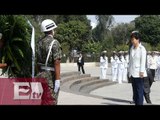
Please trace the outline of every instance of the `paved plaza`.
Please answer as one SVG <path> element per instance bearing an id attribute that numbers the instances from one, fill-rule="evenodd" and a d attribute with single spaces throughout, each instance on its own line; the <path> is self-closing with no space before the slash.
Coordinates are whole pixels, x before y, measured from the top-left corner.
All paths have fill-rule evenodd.
<path id="1" fill-rule="evenodd" d="M 71 93 L 63 91 L 60 91 L 58 105 L 131 105 L 130 102 L 132 99 L 132 87 L 130 83 L 126 83 L 118 84 L 119 83 L 115 84 L 99 88 L 92 91 L 90 93 L 91 96 L 81 95 Z M 156 80 L 156 82 L 154 82 L 151 88 L 151 92 L 150 97 L 151 97 L 152 105 L 160 105 L 160 81 Z M 87 74 L 91 74 L 91 76 L 100 76 L 100 68 L 97 66 L 84 66 L 86 73 Z M 71 66 L 63 65 L 61 67 L 61 73 L 69 72 L 73 71 L 77 71 L 77 67 L 75 64 Z M 111 68 L 108 68 L 107 77 L 107 79 L 111 80 Z M 144 99 L 144 105 L 148 105 L 145 101 Z"/>

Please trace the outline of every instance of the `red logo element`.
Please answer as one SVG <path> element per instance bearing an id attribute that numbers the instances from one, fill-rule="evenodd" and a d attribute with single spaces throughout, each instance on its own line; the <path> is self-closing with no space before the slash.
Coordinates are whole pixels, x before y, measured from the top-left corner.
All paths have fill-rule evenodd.
<path id="1" fill-rule="evenodd" d="M 29 78 L 0 78 L 0 105 L 50 105 L 55 103 L 55 99 L 51 96 L 51 92 L 48 86 L 46 79 L 42 78 L 33 78 L 35 79 Z"/>

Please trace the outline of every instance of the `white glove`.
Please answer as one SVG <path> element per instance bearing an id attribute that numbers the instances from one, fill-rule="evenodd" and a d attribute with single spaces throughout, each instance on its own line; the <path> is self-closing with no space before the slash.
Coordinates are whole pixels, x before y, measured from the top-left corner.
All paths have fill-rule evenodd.
<path id="1" fill-rule="evenodd" d="M 55 83 L 54 92 L 57 93 L 60 87 L 60 80 L 55 80 Z"/>

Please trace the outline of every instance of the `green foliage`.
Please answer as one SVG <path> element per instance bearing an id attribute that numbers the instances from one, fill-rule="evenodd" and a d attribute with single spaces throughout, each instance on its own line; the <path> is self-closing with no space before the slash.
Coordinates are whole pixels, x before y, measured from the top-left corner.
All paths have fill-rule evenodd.
<path id="1" fill-rule="evenodd" d="M 26 15 L 26 18 L 30 21 L 33 26 L 35 30 L 35 40 L 40 40 L 38 39 L 42 37 L 42 33 L 40 29 L 40 23 L 42 22 L 37 20 L 39 18 L 37 15 L 37 17 L 33 15 Z M 36 18 L 37 18 L 37 19 L 36 19 Z"/>
<path id="2" fill-rule="evenodd" d="M 80 21 L 69 21 L 69 22 L 61 24 L 60 23 L 57 29 L 57 33 L 55 37 L 62 43 L 65 42 L 69 45 L 69 50 L 71 51 L 73 49 L 81 50 L 83 45 L 84 45 L 84 43 L 88 41 L 89 33 L 90 32 L 87 25 Z"/>
<path id="3" fill-rule="evenodd" d="M 87 42 L 89 43 L 84 44 L 83 49 L 82 51 L 88 53 L 92 53 L 90 54 L 95 53 L 100 53 L 100 52 L 102 48 L 102 46 L 100 42 L 95 42 L 90 40 L 90 41 Z"/>
<path id="4" fill-rule="evenodd" d="M 155 49 L 156 51 L 160 51 L 160 42 Z"/>
<path id="5" fill-rule="evenodd" d="M 112 34 L 110 33 L 112 32 L 108 32 L 106 35 L 106 37 L 101 43 L 102 48 L 101 51 L 106 50 L 109 52 L 110 51 L 112 51 L 114 43 Z"/>
<path id="6" fill-rule="evenodd" d="M 5 72 L 8 70 L 9 76 L 20 77 L 30 77 L 31 73 L 31 52 L 30 41 L 31 35 L 31 30 L 24 16 L 18 15 L 0 15 L 0 27 L 3 34 L 3 38 L 5 42 L 5 47 L 4 45 L 2 56 L 3 54 L 4 63 L 5 61 L 8 65 L 7 68 L 2 71 Z"/>
<path id="7" fill-rule="evenodd" d="M 130 46 L 123 44 L 125 45 L 117 45 L 116 47 L 116 51 L 128 51 L 129 47 Z"/>
<path id="8" fill-rule="evenodd" d="M 63 49 L 62 50 L 63 54 L 68 55 L 69 53 L 69 46 L 67 42 L 63 42 L 62 41 L 61 46 Z"/>
<path id="9" fill-rule="evenodd" d="M 141 40 L 145 42 L 149 43 L 153 46 L 156 47 L 158 45 L 160 38 L 160 16 L 158 15 L 143 15 L 135 19 L 135 26 L 138 31 L 139 29 L 139 31 L 141 34 Z"/>
<path id="10" fill-rule="evenodd" d="M 114 21 L 113 16 L 109 15 L 98 15 L 96 16 L 98 23 L 96 27 L 95 29 L 94 27 L 92 34 L 94 41 L 103 41 L 106 37 L 106 35 L 109 30 L 109 29 L 112 25 L 113 21 Z"/>
<path id="11" fill-rule="evenodd" d="M 151 51 L 155 48 L 152 48 L 152 47 L 149 43 L 141 42 L 144 47 L 145 47 L 147 51 Z"/>
<path id="12" fill-rule="evenodd" d="M 122 23 L 120 25 L 119 23 L 116 27 L 112 28 L 111 32 L 112 32 L 113 37 L 114 41 L 114 46 L 121 44 L 126 44 L 127 41 L 130 40 L 130 36 L 131 32 L 132 31 L 136 28 L 135 27 L 133 23 L 128 23 L 130 24 L 126 23 L 127 24 Z"/>
<path id="13" fill-rule="evenodd" d="M 70 21 L 80 21 L 85 23 L 83 24 L 87 24 L 85 25 L 92 27 L 90 26 L 90 22 L 87 18 L 86 15 L 58 15 L 56 18 L 56 23 L 59 24 L 66 23 Z"/>

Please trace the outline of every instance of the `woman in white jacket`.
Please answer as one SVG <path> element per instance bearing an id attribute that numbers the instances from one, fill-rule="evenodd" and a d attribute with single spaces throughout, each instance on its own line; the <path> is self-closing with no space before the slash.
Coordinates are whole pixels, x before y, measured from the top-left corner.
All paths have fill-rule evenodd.
<path id="1" fill-rule="evenodd" d="M 143 105 L 143 104 L 144 98 L 143 100 L 144 92 L 144 77 L 147 77 L 146 68 L 146 51 L 145 47 L 140 44 L 140 36 L 139 32 L 132 32 L 131 37 L 132 46 L 130 50 L 130 54 L 129 67 L 129 76 L 132 80 L 133 93 L 135 104 L 136 105 Z"/>

